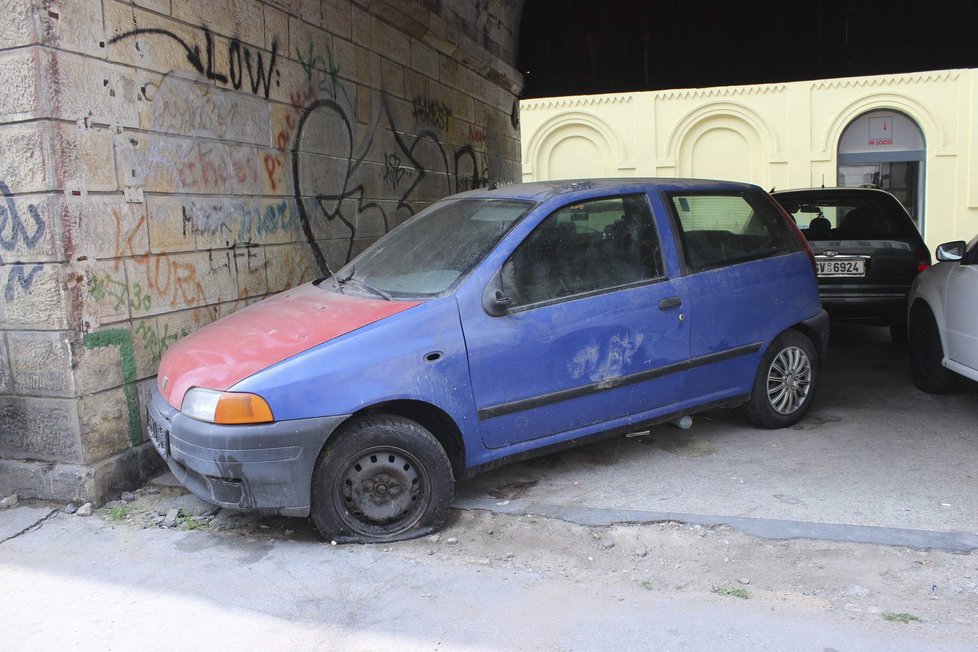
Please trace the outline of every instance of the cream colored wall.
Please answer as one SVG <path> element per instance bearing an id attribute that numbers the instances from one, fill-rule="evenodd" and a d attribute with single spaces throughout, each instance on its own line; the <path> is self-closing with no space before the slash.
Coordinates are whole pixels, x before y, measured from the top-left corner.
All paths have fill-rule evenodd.
<path id="1" fill-rule="evenodd" d="M 974 124 L 978 103 L 975 69 L 771 84 L 552 98 L 521 101 L 521 139 L 524 181 L 567 178 L 667 176 L 720 178 L 752 182 L 769 189 L 836 185 L 839 141 L 846 126 L 867 111 L 886 109 L 903 112 L 920 126 L 926 141 L 924 217 L 924 236 L 931 249 L 948 240 L 969 239 L 978 233 L 978 184 L 971 179 L 978 176 L 978 125 Z"/>

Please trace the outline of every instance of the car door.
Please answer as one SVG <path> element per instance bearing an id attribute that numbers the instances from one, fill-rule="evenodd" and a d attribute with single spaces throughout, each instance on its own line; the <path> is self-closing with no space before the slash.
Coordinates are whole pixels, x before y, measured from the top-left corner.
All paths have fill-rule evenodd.
<path id="1" fill-rule="evenodd" d="M 978 239 L 975 239 L 963 258 L 949 274 L 945 299 L 946 334 L 949 360 L 978 371 L 978 309 L 975 304 L 978 300 Z"/>
<path id="2" fill-rule="evenodd" d="M 733 191 L 681 191 L 666 193 L 665 200 L 673 214 L 679 230 L 687 272 L 686 280 L 690 299 L 689 318 L 691 323 L 690 368 L 682 400 L 698 403 L 727 400 L 750 392 L 760 357 L 769 343 L 782 331 L 820 312 L 814 270 L 803 244 L 780 210 L 761 193 Z"/>
<path id="3" fill-rule="evenodd" d="M 684 280 L 667 278 L 658 234 L 645 194 L 601 198 L 562 207 L 543 219 L 506 260 L 490 288 L 509 304 L 503 314 L 491 315 L 480 305 L 460 305 L 463 328 L 469 353 L 472 385 L 483 439 L 487 448 L 499 448 L 562 433 L 570 433 L 675 403 L 682 387 L 690 337 L 683 314 L 687 301 Z"/>

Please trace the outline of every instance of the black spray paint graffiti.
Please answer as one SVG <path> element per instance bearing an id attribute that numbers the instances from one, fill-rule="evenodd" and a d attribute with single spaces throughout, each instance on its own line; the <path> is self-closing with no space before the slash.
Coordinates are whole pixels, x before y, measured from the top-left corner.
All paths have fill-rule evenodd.
<path id="1" fill-rule="evenodd" d="M 33 249 L 45 232 L 45 224 L 34 204 L 28 205 L 27 212 L 33 224 L 31 233 L 20 215 L 9 187 L 4 181 L 0 180 L 0 193 L 3 197 L 0 207 L 0 265 L 5 265 L 5 259 L 1 252 L 12 252 L 21 241 L 27 249 Z M 17 293 L 18 285 L 23 292 L 30 291 L 35 275 L 43 269 L 43 265 L 35 264 L 28 271 L 24 263 L 13 262 L 4 288 L 4 296 L 7 301 L 13 301 Z"/>
<path id="2" fill-rule="evenodd" d="M 127 39 L 136 39 L 136 48 L 139 49 L 138 38 L 142 36 L 159 35 L 175 40 L 186 52 L 187 61 L 200 74 L 211 80 L 241 90 L 246 73 L 252 94 L 261 94 L 267 99 L 270 93 L 272 79 L 274 74 L 276 87 L 279 83 L 280 71 L 276 69 L 277 42 L 273 40 L 270 56 L 267 67 L 262 52 L 255 51 L 243 45 L 236 39 L 230 39 L 227 49 L 226 63 L 220 58 L 216 58 L 214 38 L 205 26 L 204 30 L 205 49 L 202 57 L 199 45 L 195 44 L 191 45 L 170 31 L 156 28 L 135 29 L 113 37 L 108 43 L 114 44 Z"/>
<path id="3" fill-rule="evenodd" d="M 430 101 L 420 97 L 415 97 L 413 101 L 413 108 L 412 115 L 418 122 L 432 126 L 442 130 L 447 129 L 452 119 L 453 113 L 450 107 L 438 101 Z"/>
<path id="4" fill-rule="evenodd" d="M 385 233 L 389 228 L 386 214 L 377 203 L 364 201 L 364 188 L 362 184 L 352 185 L 354 175 L 363 163 L 363 154 L 354 160 L 354 130 L 346 114 L 338 103 L 331 99 L 321 99 L 307 106 L 296 126 L 295 142 L 292 153 L 292 170 L 295 195 L 300 222 L 303 232 L 311 246 L 318 266 L 323 273 L 329 270 L 326 257 L 318 243 L 306 199 L 312 199 L 328 223 L 338 220 L 350 230 L 350 234 L 345 260 L 350 260 L 357 230 L 354 223 L 344 215 L 344 202 L 354 201 L 356 215 L 373 210 L 377 211 L 383 216 Z M 335 152 L 345 160 L 346 170 L 333 192 L 324 192 L 311 184 L 331 182 L 329 175 L 319 175 L 304 164 L 304 154 L 302 150 L 303 136 L 316 115 L 326 119 L 329 126 L 341 125 L 346 152 Z"/>
<path id="5" fill-rule="evenodd" d="M 433 129 L 423 129 L 413 135 L 406 134 L 395 125 L 385 97 L 383 113 L 398 151 L 384 154 L 383 179 L 392 190 L 398 191 L 393 212 L 376 201 L 366 200 L 364 184 L 356 181 L 359 172 L 367 168 L 364 160 L 379 125 L 379 120 L 372 125 L 362 143 L 356 144 L 351 121 L 339 103 L 331 99 L 317 100 L 308 105 L 297 123 L 292 152 L 293 185 L 301 226 L 321 272 L 328 273 L 327 257 L 319 243 L 324 237 L 322 232 L 329 224 L 338 222 L 349 231 L 344 262 L 350 261 L 359 234 L 358 219 L 370 214 L 378 216 L 385 232 L 389 229 L 394 214 L 401 212 L 408 216 L 415 214 L 411 200 L 423 183 L 433 177 L 444 181 L 442 195 L 491 185 L 487 156 L 468 145 L 453 150 Z M 345 169 L 340 173 L 318 169 L 316 161 L 325 158 L 305 149 L 305 141 L 321 138 L 323 129 L 339 129 L 343 132 L 334 142 L 343 141 L 344 152 L 331 152 L 330 160 L 342 159 Z M 436 161 L 438 165 L 426 167 L 421 160 Z M 447 121 L 450 113 L 434 114 L 430 117 L 440 115 Z"/>
<path id="6" fill-rule="evenodd" d="M 471 145 L 466 145 L 456 151 L 454 157 L 455 192 L 460 192 L 489 186 L 491 182 L 488 176 L 489 168 L 488 160 L 484 151 L 479 155 Z M 478 159 L 481 155 L 482 166 Z"/>
<path id="7" fill-rule="evenodd" d="M 401 158 L 395 153 L 385 154 L 384 169 L 384 181 L 392 190 L 396 190 L 405 177 L 411 176 L 412 170 L 403 167 Z"/>

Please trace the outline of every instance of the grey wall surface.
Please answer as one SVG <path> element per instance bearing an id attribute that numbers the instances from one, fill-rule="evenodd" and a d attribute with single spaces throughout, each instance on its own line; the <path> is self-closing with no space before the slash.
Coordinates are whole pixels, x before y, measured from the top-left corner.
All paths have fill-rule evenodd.
<path id="1" fill-rule="evenodd" d="M 73 0 L 69 2 L 0 0 L 0 298 L 0 494 L 102 501 L 109 493 L 138 482 L 155 458 L 145 439 L 144 406 L 161 354 L 178 338 L 255 300 L 320 276 L 327 264 L 338 267 L 391 228 L 441 196 L 495 182 L 515 182 L 521 178 L 516 101 L 523 79 L 513 67 L 522 0 L 179 0 Z"/>

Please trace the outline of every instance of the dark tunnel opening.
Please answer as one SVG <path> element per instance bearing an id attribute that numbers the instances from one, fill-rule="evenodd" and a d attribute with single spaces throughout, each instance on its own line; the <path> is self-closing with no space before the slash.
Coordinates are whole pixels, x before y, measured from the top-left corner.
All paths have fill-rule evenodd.
<path id="1" fill-rule="evenodd" d="M 721 4 L 702 0 L 654 0 L 649 2 L 574 0 L 526 0 L 521 23 L 518 64 L 525 77 L 524 98 L 566 95 L 764 83 L 959 68 L 978 67 L 978 42 L 973 33 L 978 13 L 978 4 L 957 0 L 930 3 L 907 0 L 817 0 L 787 3 L 764 0 Z"/>

